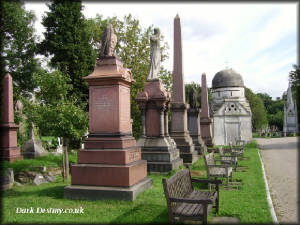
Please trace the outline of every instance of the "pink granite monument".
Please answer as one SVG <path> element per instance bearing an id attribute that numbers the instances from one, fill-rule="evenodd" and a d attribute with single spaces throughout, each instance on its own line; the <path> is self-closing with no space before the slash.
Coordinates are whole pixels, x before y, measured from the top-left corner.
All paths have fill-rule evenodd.
<path id="1" fill-rule="evenodd" d="M 179 156 L 179 150 L 177 149 L 175 141 L 169 136 L 168 127 L 168 115 L 170 99 L 170 93 L 166 91 L 159 77 L 160 65 L 160 32 L 158 28 L 154 28 L 154 34 L 150 37 L 151 47 L 151 60 L 150 69 L 143 92 L 139 92 L 136 99 L 139 105 L 139 107 L 142 113 L 142 136 L 136 144 L 142 148 L 142 159 L 147 160 L 148 170 L 150 172 L 156 172 L 167 173 L 172 170 L 177 168 L 183 163 L 181 158 Z"/>
<path id="2" fill-rule="evenodd" d="M 171 120 L 171 136 L 176 142 L 177 146 L 180 150 L 180 156 L 183 160 L 184 163 L 193 163 L 198 159 L 198 155 L 194 148 L 194 145 L 189 133 L 187 126 L 187 110 L 189 107 L 189 105 L 185 103 L 185 91 L 183 71 L 182 62 L 182 51 L 181 30 L 180 19 L 178 15 L 174 18 L 174 54 L 173 77 L 173 92 L 171 104 L 171 111 L 172 115 Z"/>
<path id="3" fill-rule="evenodd" d="M 208 92 L 207 87 L 206 76 L 204 72 L 202 75 L 202 83 L 201 102 L 201 115 L 200 120 L 201 134 L 202 138 L 207 146 L 212 148 L 213 144 L 212 131 L 211 127 L 212 121 L 209 114 Z"/>
<path id="4" fill-rule="evenodd" d="M 12 162 L 19 159 L 23 159 L 21 152 L 17 144 L 17 133 L 19 126 L 14 123 L 14 119 L 13 96 L 13 83 L 11 75 L 8 73 L 6 73 L 3 80 L 3 99 L 2 101 L 3 105 L 2 120 L 2 124 L 0 124 L 0 136 L 1 143 L 0 141 L 1 160 L 6 160 Z"/>
<path id="5" fill-rule="evenodd" d="M 147 178 L 147 162 L 141 159 L 141 149 L 136 146 L 136 141 L 132 135 L 132 131 L 130 107 L 130 87 L 133 81 L 131 71 L 123 66 L 122 60 L 114 54 L 114 50 L 116 42 L 116 38 L 110 25 L 108 25 L 104 37 L 106 45 L 102 46 L 101 54 L 92 74 L 83 78 L 89 83 L 89 121 L 90 133 L 84 143 L 85 148 L 78 151 L 78 164 L 72 166 L 72 173 L 71 186 L 65 187 L 65 197 L 75 199 L 112 199 L 127 200 L 131 201 L 135 199 L 139 192 L 152 186 L 152 179 Z"/>

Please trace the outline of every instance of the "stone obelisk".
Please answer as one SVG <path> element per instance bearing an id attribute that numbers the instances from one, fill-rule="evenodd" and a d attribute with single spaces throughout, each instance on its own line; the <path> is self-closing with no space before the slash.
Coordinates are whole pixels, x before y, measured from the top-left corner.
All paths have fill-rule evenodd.
<path id="1" fill-rule="evenodd" d="M 78 150 L 78 164 L 72 165 L 72 177 L 71 181 L 72 185 L 65 188 L 65 197 L 73 199 L 107 199 L 126 200 L 131 201 L 135 199 L 138 193 L 152 186 L 152 179 L 147 178 L 147 162 L 141 159 L 141 149 L 137 145 L 132 133 L 130 106 L 130 86 L 134 82 L 131 71 L 123 66 L 122 60 L 113 52 L 116 45 L 117 38 L 109 23 L 104 34 L 101 52 L 93 73 L 83 78 L 89 83 L 89 121 L 90 133 L 84 143 L 84 149 Z"/>
<path id="2" fill-rule="evenodd" d="M 173 92 L 171 104 L 171 111 L 172 115 L 171 120 L 171 136 L 175 141 L 180 151 L 180 156 L 185 164 L 195 162 L 198 158 L 197 152 L 195 150 L 194 145 L 192 139 L 189 134 L 187 126 L 187 110 L 189 106 L 185 101 L 185 90 L 183 73 L 182 56 L 181 26 L 180 19 L 177 14 L 174 20 L 174 54 L 173 77 Z"/>
<path id="3" fill-rule="evenodd" d="M 14 123 L 14 119 L 13 96 L 13 83 L 11 75 L 8 73 L 6 73 L 3 80 L 3 99 L 2 101 L 3 105 L 2 120 L 2 124 L 0 124 L 0 144 L 1 160 L 6 160 L 10 162 L 19 159 L 23 159 L 23 157 L 17 144 L 17 133 L 19 126 Z"/>
<path id="4" fill-rule="evenodd" d="M 209 114 L 208 92 L 207 88 L 206 75 L 204 72 L 202 75 L 202 82 L 201 101 L 201 115 L 200 120 L 201 134 L 202 138 L 207 146 L 212 148 L 213 144 L 212 131 L 211 127 L 212 121 Z"/>

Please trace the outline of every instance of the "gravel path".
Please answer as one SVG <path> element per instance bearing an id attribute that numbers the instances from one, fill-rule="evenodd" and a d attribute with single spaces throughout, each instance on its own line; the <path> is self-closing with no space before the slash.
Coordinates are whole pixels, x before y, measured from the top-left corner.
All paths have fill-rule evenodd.
<path id="1" fill-rule="evenodd" d="M 258 144 L 259 144 L 261 156 L 264 164 L 269 187 L 271 196 L 275 210 L 277 218 L 280 223 L 292 223 L 299 224 L 298 211 L 299 204 L 298 193 L 298 156 L 298 137 L 286 137 L 284 138 L 256 138 Z"/>

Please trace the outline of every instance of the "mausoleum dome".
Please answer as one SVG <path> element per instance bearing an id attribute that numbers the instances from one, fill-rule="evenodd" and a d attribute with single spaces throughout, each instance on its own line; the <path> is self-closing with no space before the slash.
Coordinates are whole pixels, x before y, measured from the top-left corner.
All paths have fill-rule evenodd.
<path id="1" fill-rule="evenodd" d="M 244 87 L 244 84 L 242 76 L 238 73 L 232 69 L 224 69 L 215 74 L 215 75 L 212 81 L 212 88 L 216 88 L 233 87 Z"/>

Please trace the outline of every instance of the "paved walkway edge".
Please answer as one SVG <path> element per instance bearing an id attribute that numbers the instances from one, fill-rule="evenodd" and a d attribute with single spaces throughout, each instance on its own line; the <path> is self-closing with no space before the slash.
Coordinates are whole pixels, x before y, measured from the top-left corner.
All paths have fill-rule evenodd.
<path id="1" fill-rule="evenodd" d="M 258 150 L 258 154 L 261 162 L 263 174 L 266 190 L 267 196 L 267 200 L 269 207 L 270 211 L 274 224 L 279 224 L 274 208 L 270 194 L 270 193 L 267 180 L 266 177 L 264 166 L 260 153 L 260 150 Z"/>

